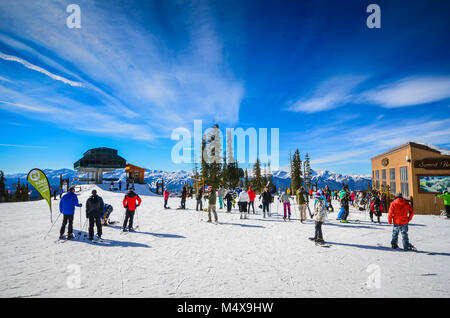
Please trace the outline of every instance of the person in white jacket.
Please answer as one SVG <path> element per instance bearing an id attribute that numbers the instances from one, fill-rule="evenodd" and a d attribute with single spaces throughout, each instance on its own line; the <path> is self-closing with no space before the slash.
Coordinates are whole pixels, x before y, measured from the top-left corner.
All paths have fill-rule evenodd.
<path id="1" fill-rule="evenodd" d="M 323 241 L 322 225 L 325 221 L 327 216 L 327 206 L 324 196 L 319 196 L 321 197 L 316 198 L 316 203 L 314 207 L 314 212 L 313 217 L 315 221 L 315 236 L 308 239 L 315 241 L 317 245 L 318 244 L 322 245 L 325 244 L 324 239 Z"/>
<path id="2" fill-rule="evenodd" d="M 249 196 L 247 192 L 248 191 L 241 191 L 238 198 L 238 203 L 240 214 L 240 219 L 247 219 L 247 207 L 249 200 Z"/>

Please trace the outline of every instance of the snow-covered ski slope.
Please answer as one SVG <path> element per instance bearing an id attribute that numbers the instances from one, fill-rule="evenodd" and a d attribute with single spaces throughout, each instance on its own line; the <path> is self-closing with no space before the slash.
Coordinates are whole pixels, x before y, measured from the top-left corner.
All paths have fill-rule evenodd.
<path id="1" fill-rule="evenodd" d="M 177 210 L 180 198 L 169 199 L 170 210 L 164 210 L 162 197 L 141 195 L 143 202 L 138 211 L 139 228 L 137 233 L 120 234 L 120 224 L 104 228 L 104 243 L 91 243 L 86 240 L 67 241 L 63 244 L 55 243 L 61 222 L 60 218 L 48 237 L 43 239 L 50 226 L 49 212 L 45 201 L 0 204 L 0 248 L 1 254 L 0 297 L 109 297 L 331 297 L 450 297 L 450 222 L 437 216 L 415 216 L 409 232 L 411 241 L 421 252 L 406 252 L 390 249 L 391 227 L 387 225 L 385 213 L 381 225 L 371 224 L 366 214 L 351 210 L 350 219 L 360 219 L 360 224 L 340 224 L 335 219 L 337 212 L 329 214 L 329 222 L 323 226 L 324 238 L 332 246 L 328 249 L 317 246 L 307 238 L 313 235 L 314 225 L 311 220 L 301 225 L 295 205 L 292 222 L 283 222 L 280 206 L 273 205 L 274 215 L 268 219 L 263 219 L 261 214 L 253 215 L 247 220 L 240 220 L 237 211 L 227 215 L 222 209 L 219 213 L 219 225 L 206 223 L 206 212 L 201 216 L 194 208 L 195 200 L 187 199 L 187 205 L 191 210 Z M 84 205 L 92 189 L 96 188 L 106 202 L 115 207 L 111 218 L 120 222 L 123 214 L 122 201 L 123 195 L 88 185 L 78 196 Z M 77 208 L 74 222 L 75 234 L 80 227 L 79 208 Z M 57 215 L 59 200 L 53 201 L 54 220 Z M 82 208 L 82 223 L 86 219 Z"/>

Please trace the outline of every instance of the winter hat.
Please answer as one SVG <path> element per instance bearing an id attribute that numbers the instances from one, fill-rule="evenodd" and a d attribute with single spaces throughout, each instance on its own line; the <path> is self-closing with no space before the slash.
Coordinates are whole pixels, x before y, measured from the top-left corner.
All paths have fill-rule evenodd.
<path id="1" fill-rule="evenodd" d="M 397 193 L 395 196 L 395 198 L 403 198 L 403 197 L 402 193 Z"/>
<path id="2" fill-rule="evenodd" d="M 98 192 L 95 190 L 96 189 L 92 190 L 91 194 L 92 192 L 92 195 L 94 195 Z"/>

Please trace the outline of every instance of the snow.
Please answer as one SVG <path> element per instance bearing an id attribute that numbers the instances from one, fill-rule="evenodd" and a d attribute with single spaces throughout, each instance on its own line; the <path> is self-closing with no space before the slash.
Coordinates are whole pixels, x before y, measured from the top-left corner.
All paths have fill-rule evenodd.
<path id="1" fill-rule="evenodd" d="M 415 143 L 420 144 L 428 147 L 437 151 L 442 155 L 450 156 L 450 151 L 449 149 L 445 149 L 431 144 L 417 142 Z"/>
<path id="2" fill-rule="evenodd" d="M 138 211 L 140 227 L 136 233 L 120 234 L 120 226 L 115 225 L 104 228 L 105 243 L 93 244 L 86 240 L 77 240 L 54 244 L 61 222 L 60 218 L 46 239 L 42 239 L 50 228 L 49 211 L 44 201 L 0 204 L 0 246 L 1 256 L 0 297 L 132 297 L 370 297 L 450 297 L 450 238 L 449 221 L 436 216 L 415 216 L 409 230 L 411 242 L 422 252 L 418 253 L 389 249 L 392 228 L 387 224 L 385 213 L 381 225 L 369 223 L 367 214 L 351 210 L 350 219 L 360 219 L 360 224 L 342 224 L 335 221 L 336 212 L 330 214 L 328 222 L 323 226 L 324 238 L 331 244 L 330 248 L 317 247 L 307 238 L 313 235 L 314 225 L 311 220 L 301 225 L 295 205 L 292 222 L 283 222 L 280 206 L 274 205 L 274 216 L 264 220 L 260 214 L 250 216 L 250 220 L 240 220 L 236 210 L 231 215 L 219 210 L 219 225 L 205 223 L 206 214 L 200 219 L 200 214 L 194 210 L 195 200 L 187 199 L 188 210 L 163 210 L 163 200 L 159 196 L 142 195 L 143 202 Z M 111 192 L 89 184 L 77 195 L 84 205 L 92 189 L 96 189 L 105 202 L 115 206 L 111 218 L 120 221 L 124 212 L 120 205 L 124 194 Z M 368 276 L 380 273 L 380 285 L 370 288 L 367 284 Z M 80 215 L 77 207 L 74 223 L 75 229 L 79 229 Z M 173 209 L 179 205 L 179 198 L 170 198 L 169 204 Z M 80 289 L 76 284 L 76 268 L 80 269 Z M 59 200 L 52 200 L 53 211 L 58 211 Z M 431 256 L 425 252 L 435 252 Z"/>

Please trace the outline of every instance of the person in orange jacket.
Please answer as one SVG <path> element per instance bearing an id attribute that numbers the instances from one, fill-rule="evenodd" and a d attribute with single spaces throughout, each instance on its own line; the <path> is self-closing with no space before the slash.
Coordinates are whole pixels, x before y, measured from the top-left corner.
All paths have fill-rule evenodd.
<path id="1" fill-rule="evenodd" d="M 128 231 L 133 231 L 133 223 L 134 215 L 136 208 L 140 205 L 142 201 L 140 197 L 134 192 L 134 188 L 131 188 L 125 196 L 123 200 L 123 205 L 125 209 L 126 207 L 126 213 L 123 225 L 123 231 L 126 232 L 127 230 L 127 222 L 128 224 Z"/>
<path id="2" fill-rule="evenodd" d="M 395 200 L 390 206 L 388 214 L 388 223 L 394 225 L 391 244 L 393 249 L 399 248 L 397 244 L 398 240 L 399 232 L 402 234 L 403 248 L 405 251 L 412 250 L 416 250 L 414 246 L 409 243 L 408 232 L 408 224 L 412 219 L 414 215 L 413 209 L 409 203 L 404 200 L 402 195 L 403 194 L 399 193 L 395 195 Z"/>

